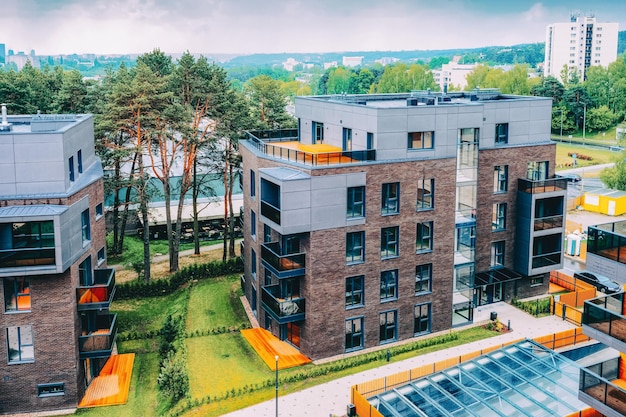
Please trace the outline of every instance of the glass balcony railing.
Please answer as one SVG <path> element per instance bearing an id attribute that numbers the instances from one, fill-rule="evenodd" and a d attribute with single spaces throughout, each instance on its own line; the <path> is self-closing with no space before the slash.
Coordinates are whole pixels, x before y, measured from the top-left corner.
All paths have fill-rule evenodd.
<path id="1" fill-rule="evenodd" d="M 79 350 L 81 359 L 92 358 L 103 358 L 111 356 L 117 334 L 116 314 L 96 315 L 95 330 L 81 336 L 79 336 Z"/>
<path id="2" fill-rule="evenodd" d="M 106 269 L 98 269 L 94 270 L 94 283 L 89 286 L 79 286 L 76 290 L 78 309 L 79 311 L 88 310 L 95 310 L 108 309 L 113 299 L 116 290 L 115 275 L 115 270 L 111 268 Z"/>
<path id="3" fill-rule="evenodd" d="M 20 267 L 41 266 L 55 265 L 55 248 L 22 248 L 14 249 L 4 249 L 0 250 L 0 268 Z"/>
<path id="4" fill-rule="evenodd" d="M 303 320 L 305 316 L 305 299 L 298 296 L 293 296 L 289 298 L 280 298 L 280 284 L 262 287 L 262 302 L 269 313 L 281 324 L 296 321 Z"/>
<path id="5" fill-rule="evenodd" d="M 279 225 L 281 224 L 281 213 L 280 209 L 264 201 L 261 201 L 261 215 L 269 219 L 275 223 Z"/>
<path id="6" fill-rule="evenodd" d="M 281 248 L 278 242 L 262 244 L 261 249 L 261 260 L 267 265 L 269 265 L 280 278 L 290 276 L 304 275 L 305 271 L 305 253 L 300 253 L 281 255 Z"/>
<path id="7" fill-rule="evenodd" d="M 617 379 L 617 370 L 619 366 L 615 358 L 612 363 L 603 363 L 595 366 L 593 370 L 585 368 L 580 369 L 580 391 L 606 407 L 619 413 L 619 415 L 626 415 L 626 390 L 621 386 L 612 382 Z M 585 400 L 585 398 L 580 398 L 591 406 L 599 411 L 603 412 L 602 407 Z M 602 372 L 602 368 L 609 368 L 609 375 Z M 602 374 L 598 373 L 599 370 Z"/>
<path id="8" fill-rule="evenodd" d="M 582 319 L 582 325 L 591 327 L 621 342 L 626 343 L 626 316 L 623 314 L 624 310 L 624 293 L 621 293 L 585 301 Z"/>
<path id="9" fill-rule="evenodd" d="M 539 218 L 535 219 L 534 224 L 534 231 L 549 230 L 547 229 L 562 228 L 563 226 L 563 215 L 554 216 Z"/>
<path id="10" fill-rule="evenodd" d="M 533 194 L 549 192 L 560 191 L 567 191 L 567 179 L 563 178 L 556 178 L 541 180 L 531 180 L 520 178 L 518 181 L 518 191 Z"/>
<path id="11" fill-rule="evenodd" d="M 561 251 L 549 254 L 545 254 L 541 255 L 533 256 L 532 261 L 532 267 L 533 269 L 545 267 L 550 266 L 554 266 L 560 264 L 561 260 Z"/>

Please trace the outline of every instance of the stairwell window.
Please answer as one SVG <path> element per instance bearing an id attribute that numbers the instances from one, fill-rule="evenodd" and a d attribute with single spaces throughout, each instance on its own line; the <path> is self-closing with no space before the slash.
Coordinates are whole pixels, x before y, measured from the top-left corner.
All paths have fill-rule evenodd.
<path id="1" fill-rule="evenodd" d="M 506 229 L 506 221 L 507 203 L 493 203 L 492 226 L 492 231 L 500 231 Z"/>

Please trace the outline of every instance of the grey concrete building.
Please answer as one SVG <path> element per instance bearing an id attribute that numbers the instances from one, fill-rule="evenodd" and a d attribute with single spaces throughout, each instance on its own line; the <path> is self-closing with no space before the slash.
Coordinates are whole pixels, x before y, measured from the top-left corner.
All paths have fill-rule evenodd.
<path id="1" fill-rule="evenodd" d="M 424 92 L 402 94 L 296 97 L 297 130 L 253 131 L 239 144 L 243 162 L 245 272 L 242 278 L 242 288 L 261 325 L 314 359 L 360 350 L 472 323 L 474 308 L 494 302 L 543 294 L 548 291 L 550 271 L 562 267 L 562 245 L 565 221 L 566 180 L 554 178 L 555 144 L 550 141 L 551 99 L 503 95 L 491 89 L 447 94 Z"/>
<path id="2" fill-rule="evenodd" d="M 114 348 L 117 329 L 115 318 L 108 310 L 115 291 L 114 270 L 106 268 L 105 225 L 103 206 L 103 169 L 94 149 L 93 119 L 92 115 L 39 115 L 7 116 L 5 106 L 0 127 L 0 291 L 2 295 L 0 303 L 0 414 L 64 410 L 75 408 L 89 383 L 96 376 Z"/>

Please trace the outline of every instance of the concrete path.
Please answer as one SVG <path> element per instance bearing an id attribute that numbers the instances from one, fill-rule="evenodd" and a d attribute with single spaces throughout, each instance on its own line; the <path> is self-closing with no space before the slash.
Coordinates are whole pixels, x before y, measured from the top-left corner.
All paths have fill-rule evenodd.
<path id="1" fill-rule="evenodd" d="M 328 417 L 332 415 L 342 416 L 346 414 L 347 406 L 350 402 L 350 389 L 353 385 L 396 373 L 427 364 L 468 353 L 522 338 L 531 338 L 556 333 L 577 327 L 572 324 L 554 316 L 545 317 L 538 319 L 521 311 L 504 302 L 494 304 L 475 309 L 474 321 L 478 322 L 489 319 L 491 311 L 497 312 L 499 320 L 506 325 L 510 319 L 511 332 L 487 339 L 415 357 L 349 376 L 294 393 L 279 397 L 278 404 L 278 415 L 282 417 Z M 230 417 L 276 417 L 276 405 L 275 401 L 271 400 L 248 408 L 224 415 Z"/>

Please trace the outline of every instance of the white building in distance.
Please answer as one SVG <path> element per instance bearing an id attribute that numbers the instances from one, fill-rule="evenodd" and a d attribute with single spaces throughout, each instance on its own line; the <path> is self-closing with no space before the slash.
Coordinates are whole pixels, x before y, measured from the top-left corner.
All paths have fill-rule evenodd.
<path id="1" fill-rule="evenodd" d="M 432 70 L 433 77 L 435 81 L 440 87 L 441 91 L 446 91 L 450 85 L 454 85 L 454 87 L 463 90 L 467 85 L 466 76 L 474 70 L 477 64 L 459 64 L 458 61 L 459 57 L 454 57 L 453 61 L 447 64 L 443 64 L 441 70 Z"/>
<path id="2" fill-rule="evenodd" d="M 362 64 L 363 56 L 343 56 L 342 59 L 342 64 L 347 67 L 356 67 L 361 65 Z"/>
<path id="3" fill-rule="evenodd" d="M 617 59 L 617 52 L 619 23 L 597 23 L 595 16 L 582 16 L 578 13 L 573 13 L 568 23 L 554 23 L 546 27 L 546 38 L 544 76 L 551 76 L 561 80 L 561 72 L 564 66 L 568 67 L 570 72 L 576 68 L 580 76 L 581 80 L 585 79 L 586 68 L 593 66 L 601 66 L 606 67 Z"/>

